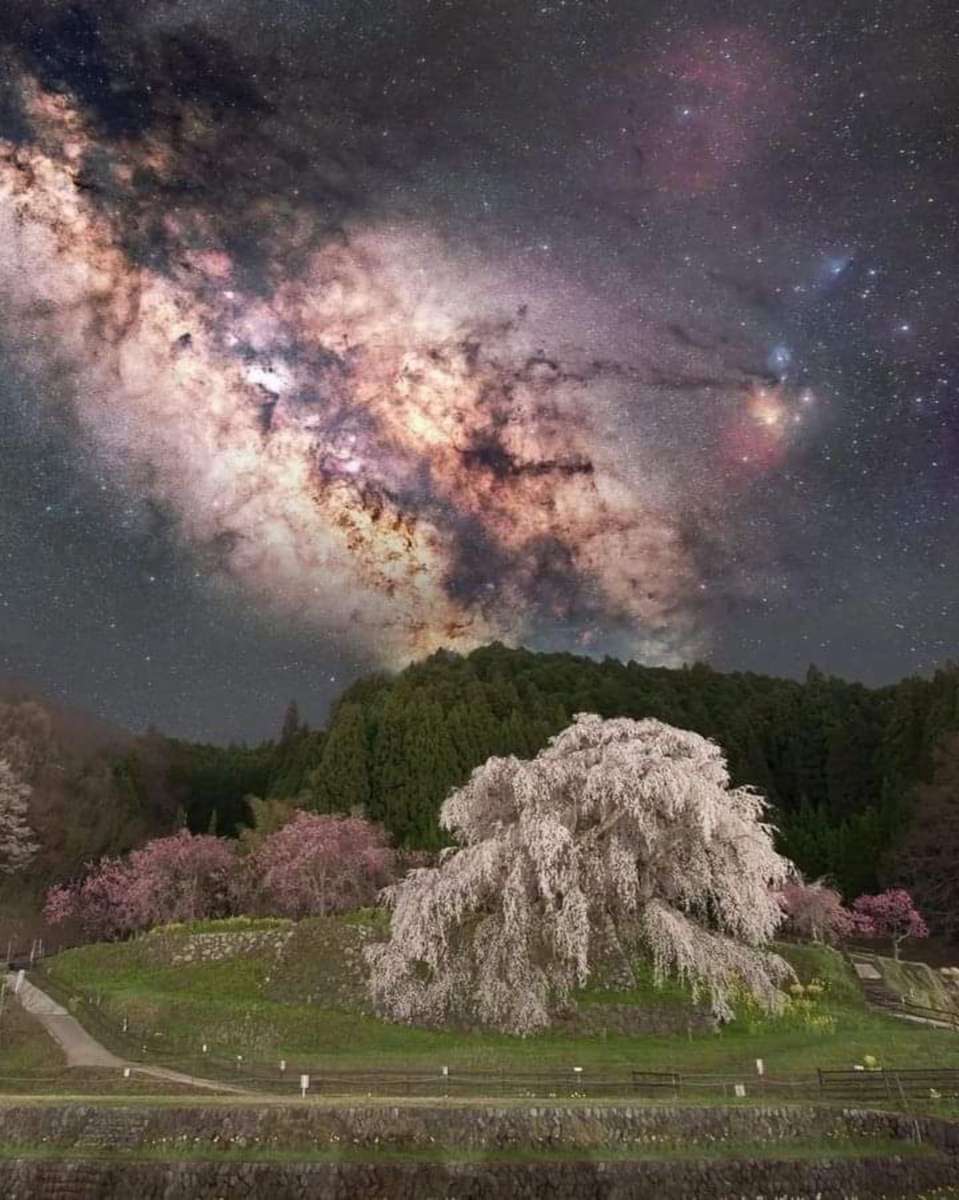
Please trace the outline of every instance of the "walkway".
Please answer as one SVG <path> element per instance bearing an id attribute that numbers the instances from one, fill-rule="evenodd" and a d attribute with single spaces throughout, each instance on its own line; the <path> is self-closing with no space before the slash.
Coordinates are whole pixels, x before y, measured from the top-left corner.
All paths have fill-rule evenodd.
<path id="1" fill-rule="evenodd" d="M 17 974 L 6 975 L 8 994 L 19 1000 L 25 1011 L 36 1017 L 64 1052 L 67 1068 L 88 1067 L 115 1069 L 129 1068 L 132 1073 L 202 1089 L 245 1095 L 253 1094 L 248 1089 L 204 1079 L 164 1068 L 142 1065 L 119 1058 L 100 1043 L 71 1015 L 48 995 L 24 978 L 17 991 Z"/>
<path id="2" fill-rule="evenodd" d="M 17 975 L 9 973 L 6 977 L 9 993 L 17 998 L 25 1010 L 36 1017 L 63 1050 L 68 1067 L 122 1068 L 128 1064 L 114 1055 L 98 1042 L 61 1006 L 24 978 L 17 991 Z"/>

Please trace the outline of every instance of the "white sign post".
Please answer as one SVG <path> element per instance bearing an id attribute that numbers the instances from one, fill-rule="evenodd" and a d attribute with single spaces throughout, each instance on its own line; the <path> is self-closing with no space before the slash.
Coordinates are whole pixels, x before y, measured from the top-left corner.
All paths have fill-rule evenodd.
<path id="1" fill-rule="evenodd" d="M 761 1058 L 757 1058 L 755 1061 L 757 1075 L 762 1076 L 764 1075 L 764 1060 Z"/>
<path id="2" fill-rule="evenodd" d="M 300 1080 L 301 1098 L 305 1098 L 310 1085 L 310 1078 L 309 1074 L 300 1074 Z"/>

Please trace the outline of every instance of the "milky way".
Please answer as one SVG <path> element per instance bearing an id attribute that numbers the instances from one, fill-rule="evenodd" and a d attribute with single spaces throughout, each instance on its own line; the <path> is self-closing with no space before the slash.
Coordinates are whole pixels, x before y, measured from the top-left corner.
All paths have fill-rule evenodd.
<path id="1" fill-rule="evenodd" d="M 492 639 L 672 663 L 729 651 L 730 629 L 808 594 L 817 555 L 838 548 L 831 455 L 860 456 L 863 384 L 887 364 L 898 375 L 868 425 L 874 440 L 905 387 L 947 377 L 926 339 L 904 346 L 920 303 L 891 288 L 873 228 L 852 236 L 849 207 L 814 215 L 790 158 L 809 166 L 809 55 L 782 26 L 595 12 L 571 3 L 504 15 L 491 5 L 448 5 L 445 16 L 406 5 L 327 6 L 161 3 L 139 15 L 111 2 L 14 5 L 2 31 L 5 90 L 0 102 L 0 280 L 7 358 L 41 400 L 42 420 L 70 429 L 76 464 L 105 493 L 148 505 L 195 593 L 226 616 L 240 604 L 294 639 L 329 638 L 331 660 L 394 666 L 442 646 L 463 650 Z M 858 291 L 859 380 L 839 335 L 819 322 Z M 848 462 L 845 488 L 851 515 L 871 508 Z M 910 453 L 924 438 L 910 426 L 900 444 Z M 13 405 L 21 423 L 30 402 L 24 387 Z"/>

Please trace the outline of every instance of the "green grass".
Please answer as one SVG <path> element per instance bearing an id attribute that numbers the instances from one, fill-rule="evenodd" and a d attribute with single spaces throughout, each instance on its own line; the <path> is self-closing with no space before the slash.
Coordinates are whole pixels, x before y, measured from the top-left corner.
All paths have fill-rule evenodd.
<path id="1" fill-rule="evenodd" d="M 57 993 L 97 1035 L 129 1054 L 202 1065 L 201 1044 L 206 1043 L 211 1054 L 275 1066 L 282 1057 L 297 1068 L 319 1070 L 483 1069 L 536 1070 L 556 1068 L 670 1070 L 692 1073 L 752 1071 L 755 1058 L 764 1058 L 769 1075 L 809 1072 L 818 1067 L 849 1067 L 871 1054 L 886 1066 L 959 1066 L 959 1035 L 915 1025 L 866 1011 L 856 979 L 840 954 L 820 946 L 783 946 L 801 981 L 824 980 L 827 989 L 819 1000 L 792 1005 L 784 1018 L 772 1019 L 749 1013 L 721 1032 L 670 1036 L 576 1036 L 555 1031 L 524 1039 L 495 1034 L 419 1029 L 385 1023 L 362 1011 L 363 991 L 355 964 L 376 917 L 362 916 L 346 922 L 323 918 L 299 924 L 279 961 L 267 954 L 239 956 L 223 962 L 168 966 L 151 959 L 147 939 L 124 944 L 90 946 L 68 951 L 47 962 L 45 969 Z M 680 1005 L 689 1000 L 674 984 L 660 991 L 646 975 L 634 990 L 613 993 L 585 992 L 584 1004 Z M 126 1039 L 119 1032 L 124 1018 L 130 1031 Z"/>
<path id="2" fill-rule="evenodd" d="M 8 992 L 0 1018 L 0 1088 L 5 1078 L 37 1072 L 57 1072 L 63 1069 L 65 1061 L 62 1052 L 37 1019 L 26 1013 L 18 1001 Z"/>
<path id="3" fill-rule="evenodd" d="M 416 1148 L 332 1146 L 301 1148 L 196 1144 L 180 1138 L 167 1145 L 139 1146 L 132 1150 L 9 1143 L 0 1144 L 0 1160 L 17 1159 L 127 1161 L 303 1162 L 452 1163 L 626 1162 L 757 1159 L 780 1161 L 811 1160 L 816 1161 L 887 1156 L 915 1158 L 937 1156 L 934 1148 L 892 1139 L 846 1137 L 797 1139 L 785 1143 L 737 1140 L 693 1144 L 679 1142 L 650 1145 L 593 1147 L 519 1147 L 482 1149 L 443 1146 Z"/>

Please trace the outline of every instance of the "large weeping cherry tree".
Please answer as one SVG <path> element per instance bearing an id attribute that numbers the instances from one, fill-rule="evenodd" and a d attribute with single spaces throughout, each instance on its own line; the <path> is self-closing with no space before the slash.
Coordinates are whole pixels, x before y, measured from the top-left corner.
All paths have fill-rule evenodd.
<path id="1" fill-rule="evenodd" d="M 793 876 L 791 864 L 775 852 L 762 798 L 748 788 L 732 788 L 721 749 L 703 737 L 653 720 L 610 719 L 582 714 L 531 761 L 492 757 L 442 806 L 440 822 L 459 842 L 435 868 L 415 870 L 383 894 L 392 911 L 390 939 L 368 948 L 374 1004 L 381 1013 L 397 1021 L 427 1024 L 467 1021 L 522 1035 L 541 1029 L 603 962 L 625 967 L 645 955 L 660 981 L 669 976 L 687 979 L 697 997 L 707 997 L 717 1018 L 730 1019 L 737 996 L 746 994 L 771 1011 L 782 1003 L 781 984 L 792 975 L 789 966 L 766 948 L 782 918 L 775 892 Z"/>

